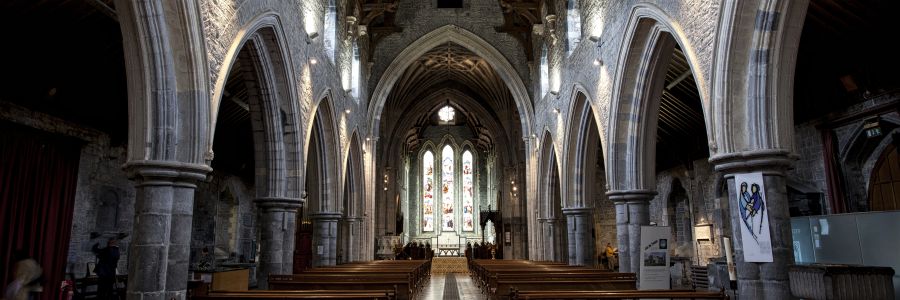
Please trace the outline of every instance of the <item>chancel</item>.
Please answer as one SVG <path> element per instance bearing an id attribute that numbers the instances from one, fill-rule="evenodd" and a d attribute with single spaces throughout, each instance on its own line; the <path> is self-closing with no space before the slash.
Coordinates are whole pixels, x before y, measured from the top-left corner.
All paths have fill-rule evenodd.
<path id="1" fill-rule="evenodd" d="M 6 0 L 0 6 L 6 42 L 0 98 L 0 294 L 5 299 L 227 299 L 900 299 L 900 230 L 900 188 L 900 58 L 891 42 L 899 33 L 900 2 L 892 0 L 643 0 L 198 0 Z M 118 260 L 100 259 L 96 253 L 117 253 Z"/>

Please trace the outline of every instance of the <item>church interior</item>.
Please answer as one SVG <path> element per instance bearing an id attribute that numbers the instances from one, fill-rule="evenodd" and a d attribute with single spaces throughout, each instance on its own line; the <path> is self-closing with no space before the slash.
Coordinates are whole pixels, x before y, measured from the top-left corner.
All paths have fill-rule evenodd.
<path id="1" fill-rule="evenodd" d="M 891 0 L 399 0 L 10 0 L 0 3 L 0 19 L 7 41 L 0 49 L 5 76 L 0 81 L 0 290 L 2 299 L 711 299 L 900 299 L 900 202 L 900 61 L 890 37 L 900 35 L 900 2 Z"/>

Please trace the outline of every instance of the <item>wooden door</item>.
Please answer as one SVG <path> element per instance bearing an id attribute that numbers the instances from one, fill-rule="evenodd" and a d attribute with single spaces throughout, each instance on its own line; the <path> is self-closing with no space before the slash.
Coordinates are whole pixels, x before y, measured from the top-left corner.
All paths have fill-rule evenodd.
<path id="1" fill-rule="evenodd" d="M 896 210 L 900 209 L 900 160 L 898 160 L 898 153 L 897 148 L 893 145 L 889 145 L 885 150 L 872 172 L 869 185 L 869 205 L 870 211 L 877 211 Z"/>
<path id="2" fill-rule="evenodd" d="M 312 257 L 313 252 L 312 247 L 312 224 L 307 222 L 298 221 L 298 227 L 295 236 L 295 245 L 293 259 L 293 273 L 296 274 L 301 273 L 302 271 L 311 267 Z"/>

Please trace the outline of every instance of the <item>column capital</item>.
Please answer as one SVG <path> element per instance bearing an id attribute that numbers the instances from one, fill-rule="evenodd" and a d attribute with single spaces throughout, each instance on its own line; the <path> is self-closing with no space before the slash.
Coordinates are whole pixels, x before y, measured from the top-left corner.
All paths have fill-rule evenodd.
<path id="1" fill-rule="evenodd" d="M 123 168 L 130 179 L 141 181 L 141 184 L 155 184 L 170 183 L 178 181 L 198 181 L 205 180 L 207 176 L 213 169 L 206 165 L 180 162 L 176 161 L 141 160 L 139 161 L 130 161 L 124 164 Z"/>
<path id="2" fill-rule="evenodd" d="M 314 220 L 329 221 L 336 221 L 341 219 L 342 218 L 342 214 L 337 212 L 318 212 L 320 213 L 316 213 L 310 214 L 310 218 Z"/>
<path id="3" fill-rule="evenodd" d="M 633 190 L 609 190 L 606 194 L 610 200 L 616 203 L 645 203 L 650 201 L 657 195 L 657 191 L 653 190 L 639 189 Z"/>
<path id="4" fill-rule="evenodd" d="M 296 210 L 300 207 L 304 205 L 304 201 L 300 198 L 280 197 L 259 197 L 253 200 L 257 205 L 259 207 L 264 209 L 287 210 Z"/>
<path id="5" fill-rule="evenodd" d="M 588 215 L 592 213 L 593 209 L 594 208 L 586 207 L 574 207 L 572 208 L 563 208 L 562 211 L 564 215 Z"/>
<path id="6" fill-rule="evenodd" d="M 725 177 L 733 177 L 733 174 L 756 171 L 760 171 L 769 174 L 782 176 L 798 157 L 786 149 L 762 149 L 739 152 L 719 154 L 709 158 L 709 162 L 715 166 L 715 170 L 725 174 Z"/>

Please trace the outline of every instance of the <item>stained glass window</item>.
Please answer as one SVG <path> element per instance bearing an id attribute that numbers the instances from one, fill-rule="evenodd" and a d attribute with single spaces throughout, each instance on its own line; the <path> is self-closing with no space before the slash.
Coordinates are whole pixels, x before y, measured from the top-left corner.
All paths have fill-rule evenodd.
<path id="1" fill-rule="evenodd" d="M 454 228 L 454 215 L 453 211 L 454 201 L 453 193 L 454 189 L 454 153 L 452 148 L 448 145 L 442 149 L 442 172 L 441 176 L 442 182 L 442 231 L 452 231 Z"/>
<path id="2" fill-rule="evenodd" d="M 463 190 L 463 231 L 474 231 L 474 208 L 473 201 L 474 197 L 473 166 L 473 157 L 470 151 L 466 150 L 462 156 L 462 166 L 463 170 L 462 174 Z"/>
<path id="3" fill-rule="evenodd" d="M 426 151 L 422 158 L 423 180 L 423 221 L 422 225 L 423 231 L 429 232 L 434 231 L 434 212 L 433 208 L 434 186 L 434 154 L 430 151 Z"/>

